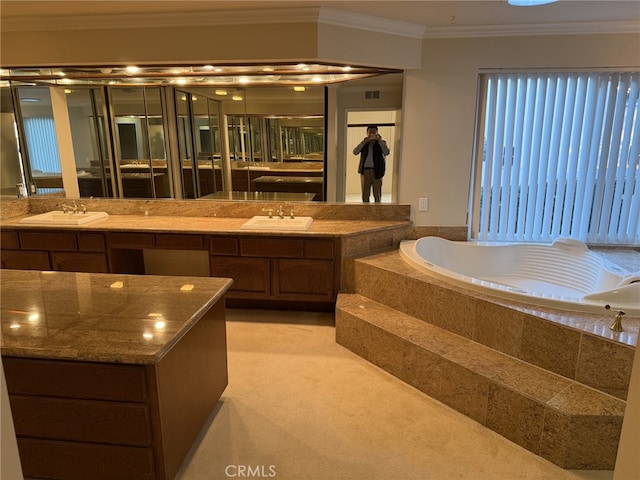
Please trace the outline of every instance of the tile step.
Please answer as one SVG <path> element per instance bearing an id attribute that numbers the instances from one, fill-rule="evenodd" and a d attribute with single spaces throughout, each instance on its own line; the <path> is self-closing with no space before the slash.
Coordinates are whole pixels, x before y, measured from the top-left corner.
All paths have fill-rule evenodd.
<path id="1" fill-rule="evenodd" d="M 336 342 L 414 387 L 482 424 L 523 447 L 564 468 L 577 469 L 613 469 L 626 402 L 600 391 L 493 349 L 357 294 L 341 293 L 336 303 Z"/>

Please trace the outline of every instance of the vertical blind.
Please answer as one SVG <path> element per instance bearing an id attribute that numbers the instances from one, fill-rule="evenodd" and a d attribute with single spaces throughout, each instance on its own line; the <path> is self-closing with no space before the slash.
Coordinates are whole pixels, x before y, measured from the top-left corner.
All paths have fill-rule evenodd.
<path id="1" fill-rule="evenodd" d="M 476 183 L 479 187 L 473 201 L 474 220 L 473 231 L 477 240 L 498 241 L 548 242 L 559 236 L 575 238 L 589 243 L 612 244 L 640 244 L 640 130 L 639 123 L 640 72 L 542 73 L 500 73 L 484 75 L 481 121 L 482 146 L 479 150 Z"/>
<path id="2" fill-rule="evenodd" d="M 30 164 L 32 170 L 38 170 L 51 173 L 61 173 L 61 167 L 58 152 L 54 121 L 52 117 L 24 117 L 24 127 L 28 156 Z"/>

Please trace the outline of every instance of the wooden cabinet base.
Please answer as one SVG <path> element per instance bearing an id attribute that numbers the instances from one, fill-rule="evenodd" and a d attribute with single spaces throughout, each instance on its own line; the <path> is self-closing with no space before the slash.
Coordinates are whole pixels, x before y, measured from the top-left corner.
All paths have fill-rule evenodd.
<path id="1" fill-rule="evenodd" d="M 34 478 L 63 478 L 67 480 L 84 480 L 88 479 L 97 480 L 127 480 L 154 479 L 153 453 L 151 448 L 139 448 L 111 445 L 93 444 L 22 438 L 18 438 L 18 444 L 24 477 Z"/>
<path id="2" fill-rule="evenodd" d="M 184 459 L 228 384 L 226 346 L 225 304 L 223 296 L 162 356 L 151 364 L 132 364 L 98 363 L 11 357 L 3 357 L 3 361 L 23 472 L 28 478 L 101 479 L 149 479 L 168 480 L 174 478 Z"/>

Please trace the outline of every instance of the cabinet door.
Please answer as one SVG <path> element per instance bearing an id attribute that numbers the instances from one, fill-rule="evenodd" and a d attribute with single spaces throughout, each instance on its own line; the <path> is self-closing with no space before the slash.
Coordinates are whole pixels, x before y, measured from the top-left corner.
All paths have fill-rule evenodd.
<path id="1" fill-rule="evenodd" d="M 106 244 L 104 235 L 101 233 L 86 233 L 82 232 L 77 234 L 78 250 L 88 252 L 104 252 L 106 249 Z"/>
<path id="2" fill-rule="evenodd" d="M 274 297 L 288 298 L 300 300 L 317 301 L 335 301 L 335 292 L 334 265 L 332 261 L 299 259 L 276 259 L 274 263 L 273 293 Z"/>
<path id="3" fill-rule="evenodd" d="M 0 261 L 2 268 L 11 269 L 36 270 L 50 270 L 51 268 L 48 252 L 40 251 L 20 251 L 4 250 L 0 252 Z"/>
<path id="4" fill-rule="evenodd" d="M 270 295 L 270 275 L 269 260 L 264 258 L 223 257 L 219 256 L 211 257 L 211 276 L 233 278 L 233 283 L 229 291 L 230 296 L 235 297 L 246 297 L 263 298 Z"/>
<path id="5" fill-rule="evenodd" d="M 0 247 L 7 249 L 20 249 L 17 232 L 13 231 L 0 231 Z"/>
<path id="6" fill-rule="evenodd" d="M 69 251 L 73 251 L 77 250 L 76 236 L 74 232 L 43 232 L 24 231 L 19 232 L 20 242 L 22 250 L 48 250 Z"/>
<path id="7" fill-rule="evenodd" d="M 77 272 L 100 273 L 108 273 L 108 267 L 106 255 L 102 253 L 68 252 L 51 252 L 51 262 L 54 270 L 62 271 Z"/>

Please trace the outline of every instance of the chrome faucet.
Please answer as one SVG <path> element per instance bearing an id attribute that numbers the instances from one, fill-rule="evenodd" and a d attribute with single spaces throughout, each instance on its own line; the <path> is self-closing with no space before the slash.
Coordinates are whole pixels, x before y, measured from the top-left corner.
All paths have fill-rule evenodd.
<path id="1" fill-rule="evenodd" d="M 273 218 L 273 210 L 272 208 L 266 209 L 267 208 L 262 208 L 262 211 L 268 213 L 268 218 Z"/>
<path id="2" fill-rule="evenodd" d="M 76 201 L 73 201 L 73 205 L 69 205 L 65 203 L 62 205 L 63 213 L 67 214 L 68 213 L 72 214 L 79 213 L 86 214 L 87 212 L 87 208 L 85 204 L 78 205 Z"/>
<path id="3" fill-rule="evenodd" d="M 617 332 L 620 332 L 624 330 L 622 326 L 622 316 L 626 314 L 626 312 L 622 310 L 613 310 L 616 312 L 613 323 L 609 326 L 610 330 Z M 605 309 L 609 310 L 611 307 L 608 303 L 606 306 L 605 304 Z"/>
<path id="4" fill-rule="evenodd" d="M 277 213 L 280 219 L 284 219 L 285 217 L 285 215 L 282 204 L 281 206 L 280 204 L 278 207 Z"/>

